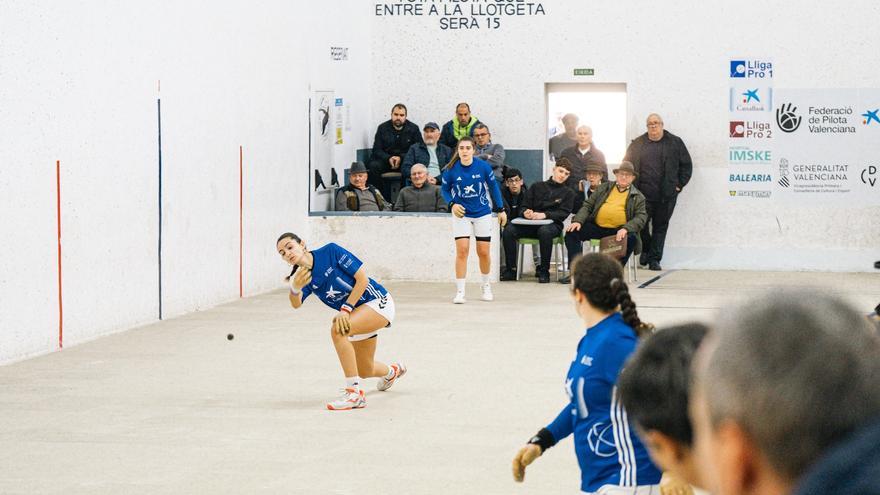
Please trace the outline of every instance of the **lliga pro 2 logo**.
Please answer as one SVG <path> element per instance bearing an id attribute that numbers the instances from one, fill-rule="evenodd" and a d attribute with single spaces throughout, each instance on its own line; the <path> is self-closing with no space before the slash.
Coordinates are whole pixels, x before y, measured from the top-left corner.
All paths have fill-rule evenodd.
<path id="1" fill-rule="evenodd" d="M 801 123 L 802 117 L 796 114 L 797 108 L 791 103 L 783 103 L 776 111 L 776 121 L 780 130 L 787 133 L 791 133 L 797 130 Z"/>

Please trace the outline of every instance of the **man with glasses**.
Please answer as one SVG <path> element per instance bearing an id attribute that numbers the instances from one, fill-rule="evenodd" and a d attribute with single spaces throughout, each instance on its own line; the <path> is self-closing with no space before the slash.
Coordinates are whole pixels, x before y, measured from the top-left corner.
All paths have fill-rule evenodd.
<path id="1" fill-rule="evenodd" d="M 492 168 L 497 181 L 501 182 L 505 155 L 505 151 L 502 145 L 496 143 L 492 143 L 491 136 L 489 129 L 484 123 L 477 123 L 474 127 L 473 136 L 476 142 L 475 157 L 483 160 L 489 162 Z"/>
<path id="2" fill-rule="evenodd" d="M 620 260 L 621 264 L 625 265 L 636 246 L 636 237 L 648 218 L 645 203 L 645 196 L 632 184 L 638 175 L 632 163 L 625 161 L 613 172 L 617 180 L 601 184 L 593 194 L 585 201 L 580 209 L 574 216 L 567 230 L 565 242 L 568 253 L 570 266 L 576 257 L 582 255 L 582 243 L 587 240 L 598 239 L 614 235 L 617 241 L 627 240 L 626 252 Z M 571 278 L 565 277 L 560 283 L 569 283 Z"/>
<path id="3" fill-rule="evenodd" d="M 647 132 L 633 140 L 627 150 L 624 160 L 632 162 L 639 176 L 635 183 L 645 196 L 648 220 L 641 232 L 642 250 L 640 265 L 647 265 L 650 270 L 660 271 L 666 235 L 671 217 L 674 210 L 678 195 L 690 180 L 692 173 L 692 161 L 687 149 L 681 138 L 665 130 L 662 118 L 654 112 L 647 117 Z"/>
<path id="4" fill-rule="evenodd" d="M 570 174 L 570 165 L 567 160 L 562 159 L 556 162 L 551 177 L 546 181 L 535 183 L 525 195 L 522 205 L 522 217 L 535 223 L 530 225 L 510 223 L 506 226 L 502 235 L 506 261 L 506 268 L 501 277 L 501 281 L 516 280 L 516 271 L 517 239 L 524 237 L 539 239 L 540 263 L 536 271 L 538 283 L 549 283 L 550 279 L 549 269 L 553 240 L 562 233 L 564 220 L 569 216 L 574 206 L 575 194 L 565 183 Z"/>

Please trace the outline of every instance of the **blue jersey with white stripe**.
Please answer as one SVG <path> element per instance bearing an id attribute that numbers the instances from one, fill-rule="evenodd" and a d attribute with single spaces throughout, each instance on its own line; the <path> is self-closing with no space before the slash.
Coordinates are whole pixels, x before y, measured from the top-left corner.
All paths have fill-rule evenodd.
<path id="1" fill-rule="evenodd" d="M 326 305 L 338 311 L 348 298 L 355 283 L 354 275 L 362 265 L 361 261 L 349 251 L 334 243 L 330 243 L 311 252 L 313 257 L 312 278 L 311 282 L 302 289 L 302 298 L 303 302 L 312 292 Z M 384 299 L 389 292 L 381 285 L 371 278 L 363 294 L 353 307 L 357 307 L 374 299 Z"/>
<path id="2" fill-rule="evenodd" d="M 503 203 L 500 189 L 490 163 L 474 157 L 471 165 L 465 166 L 459 160 L 450 168 L 443 171 L 441 177 L 441 193 L 447 203 L 451 202 L 462 205 L 465 209 L 465 216 L 471 218 L 478 218 L 491 213 L 493 209 L 489 200 L 490 196 L 496 211 L 501 211 Z"/>
<path id="3" fill-rule="evenodd" d="M 625 361 L 635 350 L 637 343 L 635 332 L 624 321 L 620 313 L 614 313 L 589 329 L 578 344 L 577 354 L 568 371 L 565 387 L 569 402 L 553 422 L 547 428 L 558 442 L 573 432 L 576 453 L 582 474 L 581 491 L 594 492 L 603 485 L 638 486 L 659 484 L 661 472 L 653 465 L 645 448 L 635 433 L 619 400 L 615 383 Z"/>

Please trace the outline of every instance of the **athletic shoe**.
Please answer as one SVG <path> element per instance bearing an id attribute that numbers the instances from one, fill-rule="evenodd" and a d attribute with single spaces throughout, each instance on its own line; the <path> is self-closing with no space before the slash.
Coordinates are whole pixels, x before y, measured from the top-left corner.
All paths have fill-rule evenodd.
<path id="1" fill-rule="evenodd" d="M 505 269 L 500 276 L 500 280 L 503 281 L 512 281 L 516 280 L 516 274 L 517 276 L 516 270 L 510 269 Z"/>
<path id="2" fill-rule="evenodd" d="M 541 284 L 550 282 L 550 276 L 549 271 L 539 270 L 537 274 L 538 283 L 542 283 Z"/>
<path id="3" fill-rule="evenodd" d="M 658 263 L 660 262 L 652 261 L 649 263 L 649 267 L 648 269 L 652 271 L 662 271 L 662 266 Z"/>
<path id="4" fill-rule="evenodd" d="M 394 384 L 396 380 L 400 378 L 405 374 L 407 370 L 405 365 L 401 363 L 394 363 L 389 366 L 394 372 L 392 378 L 388 379 L 382 376 L 377 384 L 377 390 L 382 391 L 386 391 Z"/>
<path id="5" fill-rule="evenodd" d="M 487 283 L 482 286 L 481 300 L 485 301 L 493 301 L 494 299 L 490 284 Z"/>
<path id="6" fill-rule="evenodd" d="M 465 292 L 463 291 L 457 291 L 453 301 L 454 304 L 464 304 L 466 301 L 465 296 Z"/>
<path id="7" fill-rule="evenodd" d="M 348 410 L 366 407 L 365 397 L 363 390 L 351 388 L 344 388 L 340 397 L 326 404 L 328 410 Z"/>

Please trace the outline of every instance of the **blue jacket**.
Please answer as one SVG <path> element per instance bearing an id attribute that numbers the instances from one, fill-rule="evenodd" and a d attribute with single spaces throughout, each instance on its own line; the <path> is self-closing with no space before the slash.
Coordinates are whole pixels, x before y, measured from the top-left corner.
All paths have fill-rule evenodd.
<path id="1" fill-rule="evenodd" d="M 800 479 L 793 495 L 880 495 L 880 417 L 876 422 L 855 432 L 851 436 L 829 450 L 810 468 L 809 472 Z"/>
<path id="2" fill-rule="evenodd" d="M 422 143 L 416 143 L 411 146 L 403 159 L 401 167 L 401 173 L 406 179 L 406 184 L 412 184 L 409 179 L 412 166 L 417 163 L 421 163 L 427 167 L 430 161 L 430 156 L 426 144 Z M 441 171 L 451 159 L 453 153 L 451 148 L 438 142 L 436 151 L 439 167 Z"/>

